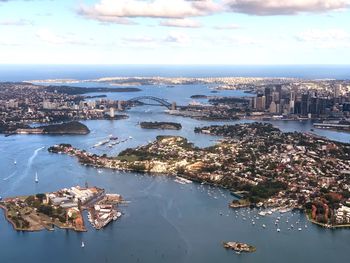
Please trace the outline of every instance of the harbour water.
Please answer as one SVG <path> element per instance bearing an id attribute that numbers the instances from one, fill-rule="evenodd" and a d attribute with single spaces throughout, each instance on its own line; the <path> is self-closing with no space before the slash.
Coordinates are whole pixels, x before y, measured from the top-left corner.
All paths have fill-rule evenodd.
<path id="1" fill-rule="evenodd" d="M 85 136 L 60 136 L 24 135 L 5 137 L 0 134 L 0 195 L 4 197 L 53 191 L 65 187 L 88 184 L 105 188 L 108 192 L 120 194 L 131 203 L 122 207 L 123 216 L 99 232 L 88 226 L 88 232 L 84 233 L 62 230 L 36 232 L 32 233 L 16 232 L 1 213 L 0 218 L 0 262 L 53 262 L 231 262 L 328 262 L 335 259 L 345 262 L 349 259 L 348 245 L 350 241 L 350 230 L 346 229 L 331 230 L 318 227 L 307 222 L 303 214 L 289 212 L 282 215 L 277 213 L 256 219 L 258 211 L 229 209 L 228 204 L 233 198 L 227 191 L 220 189 L 195 183 L 183 185 L 175 182 L 173 178 L 92 168 L 80 165 L 75 158 L 64 155 L 51 154 L 46 151 L 49 146 L 59 143 L 69 143 L 76 147 L 100 154 L 113 155 L 126 148 L 144 144 L 161 134 L 178 135 L 186 137 L 200 147 L 204 147 L 214 144 L 218 137 L 195 134 L 192 129 L 196 126 L 210 125 L 217 122 L 202 121 L 167 115 L 162 107 L 143 106 L 131 109 L 128 113 L 129 119 L 114 121 L 84 121 L 92 132 Z M 190 96 L 196 94 L 210 94 L 210 89 L 205 86 L 190 85 L 170 88 L 164 87 L 141 87 L 142 91 L 138 93 L 118 93 L 108 94 L 109 98 L 124 99 L 141 95 L 150 95 L 168 99 L 183 104 L 191 101 Z M 179 121 L 184 129 L 177 131 L 143 130 L 138 126 L 139 121 Z M 221 247 L 223 241 L 239 241 L 254 245 L 258 249 L 255 253 L 238 255 Z M 311 122 L 295 122 L 280 121 L 272 123 L 285 131 L 309 131 L 312 126 Z M 350 134 L 331 131 L 314 129 L 316 133 L 334 140 L 350 142 Z M 122 139 L 133 138 L 112 148 L 105 146 L 93 148 L 96 143 L 105 139 L 111 134 Z M 221 91 L 218 95 L 247 95 L 240 91 Z M 276 217 L 281 217 L 279 227 L 281 231 L 277 232 Z M 36 172 L 38 173 L 39 183 L 34 182 Z M 291 224 L 295 224 L 293 230 L 288 230 Z M 83 240 L 85 247 L 80 248 Z"/>

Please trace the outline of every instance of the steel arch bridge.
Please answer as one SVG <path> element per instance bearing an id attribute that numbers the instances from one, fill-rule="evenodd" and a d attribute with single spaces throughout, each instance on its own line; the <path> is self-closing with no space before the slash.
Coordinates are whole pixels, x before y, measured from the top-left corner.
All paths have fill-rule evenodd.
<path id="1" fill-rule="evenodd" d="M 158 105 L 168 107 L 166 108 L 170 109 L 172 108 L 172 104 L 167 101 L 167 100 L 151 96 L 139 96 L 141 97 L 136 97 L 128 100 L 128 102 L 139 102 L 150 105 Z M 155 104 L 145 103 L 145 101 L 153 101 L 157 103 L 159 104 Z"/>

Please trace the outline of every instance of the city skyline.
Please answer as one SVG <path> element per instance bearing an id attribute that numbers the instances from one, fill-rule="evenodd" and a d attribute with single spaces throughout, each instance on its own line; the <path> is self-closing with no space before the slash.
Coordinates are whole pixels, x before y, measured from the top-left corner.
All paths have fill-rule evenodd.
<path id="1" fill-rule="evenodd" d="M 100 0 L 66 1 L 44 0 L 25 1 L 21 0 L 0 0 L 0 32 L 3 37 L 0 40 L 0 60 L 2 64 L 347 64 L 350 58 L 347 50 L 350 46 L 349 9 L 350 0 L 265 1 L 251 0 L 226 0 L 214 1 L 210 0 L 188 1 L 184 0 L 126 1 Z"/>

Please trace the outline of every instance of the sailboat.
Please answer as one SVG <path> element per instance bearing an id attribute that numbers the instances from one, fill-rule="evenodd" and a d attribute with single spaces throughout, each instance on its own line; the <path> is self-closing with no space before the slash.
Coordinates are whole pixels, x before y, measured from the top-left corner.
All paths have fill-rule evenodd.
<path id="1" fill-rule="evenodd" d="M 85 246 L 85 245 L 83 241 L 82 240 L 81 247 L 84 248 Z"/>
<path id="2" fill-rule="evenodd" d="M 35 178 L 35 183 L 38 183 L 39 182 L 38 177 L 38 175 L 36 171 Z"/>

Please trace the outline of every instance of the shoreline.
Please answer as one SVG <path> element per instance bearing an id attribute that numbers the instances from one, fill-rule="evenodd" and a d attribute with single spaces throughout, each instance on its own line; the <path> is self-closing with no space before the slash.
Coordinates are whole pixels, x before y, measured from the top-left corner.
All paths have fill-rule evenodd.
<path id="1" fill-rule="evenodd" d="M 84 225 L 84 229 L 78 229 L 75 227 L 69 227 L 59 226 L 53 223 L 52 224 L 54 227 L 51 228 L 43 226 L 40 228 L 32 228 L 27 229 L 23 228 L 18 228 L 15 224 L 8 216 L 8 209 L 4 206 L 0 204 L 0 207 L 3 211 L 4 209 L 4 216 L 8 223 L 10 223 L 13 227 L 15 231 L 32 232 L 39 232 L 44 230 L 45 229 L 49 231 L 54 231 L 56 226 L 58 229 L 67 230 L 72 230 L 76 232 L 87 232 L 87 230 L 85 226 Z"/>

